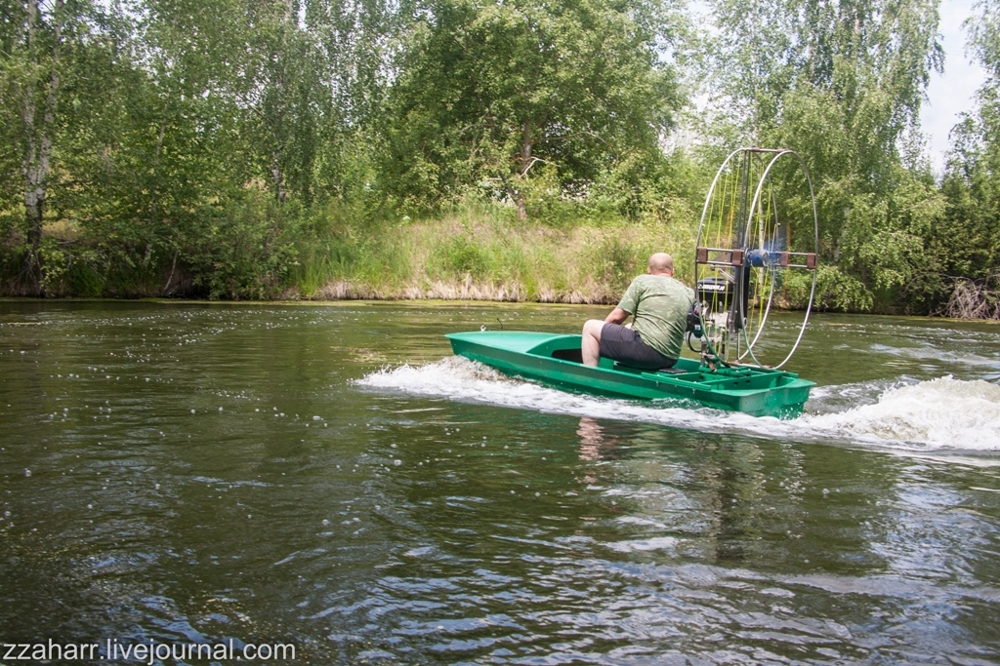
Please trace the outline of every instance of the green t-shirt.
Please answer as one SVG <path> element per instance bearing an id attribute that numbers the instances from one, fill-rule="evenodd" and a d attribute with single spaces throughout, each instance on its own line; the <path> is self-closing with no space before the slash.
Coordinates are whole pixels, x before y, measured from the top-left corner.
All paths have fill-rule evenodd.
<path id="1" fill-rule="evenodd" d="M 687 314 L 695 298 L 694 291 L 674 278 L 663 275 L 654 275 L 645 274 L 635 277 L 617 306 L 634 316 L 634 322 L 632 327 L 645 343 L 668 358 L 676 358 L 680 355 L 685 331 Z"/>

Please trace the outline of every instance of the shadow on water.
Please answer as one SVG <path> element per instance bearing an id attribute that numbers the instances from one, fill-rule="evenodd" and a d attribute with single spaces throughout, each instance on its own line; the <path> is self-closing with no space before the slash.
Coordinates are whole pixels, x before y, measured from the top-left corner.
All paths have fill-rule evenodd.
<path id="1" fill-rule="evenodd" d="M 64 640 L 293 642 L 306 663 L 857 663 L 994 662 L 999 658 L 1000 482 L 991 432 L 991 394 L 976 383 L 996 381 L 1000 344 L 980 326 L 892 318 L 818 317 L 794 369 L 821 383 L 805 418 L 791 422 L 570 396 L 451 361 L 443 333 L 493 321 L 498 306 L 341 303 L 332 306 L 3 302 L 0 307 L 0 599 L 0 633 L 4 640 Z M 599 310 L 580 307 L 503 306 L 508 327 L 571 331 Z M 978 419 L 948 422 L 975 445 L 952 447 L 919 419 L 939 402 L 982 400 Z M 909 431 L 892 418 L 907 413 Z M 974 342 L 976 359 L 960 352 Z"/>

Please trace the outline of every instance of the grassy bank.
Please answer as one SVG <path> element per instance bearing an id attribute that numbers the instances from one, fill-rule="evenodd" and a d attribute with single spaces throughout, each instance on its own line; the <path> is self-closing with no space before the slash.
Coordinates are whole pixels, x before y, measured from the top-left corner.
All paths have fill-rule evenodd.
<path id="1" fill-rule="evenodd" d="M 448 299 L 588 303 L 613 303 L 634 276 L 644 271 L 649 254 L 667 249 L 678 257 L 678 276 L 690 282 L 693 270 L 689 257 L 696 233 L 694 225 L 665 225 L 654 220 L 640 222 L 616 220 L 553 227 L 511 220 L 504 216 L 484 214 L 480 211 L 463 211 L 437 220 L 389 222 L 360 234 L 348 229 L 304 246 L 284 298 L 327 299 L 362 298 L 391 299 Z"/>
<path id="2" fill-rule="evenodd" d="M 685 210 L 675 221 L 652 215 L 636 221 L 610 215 L 542 222 L 535 220 L 519 221 L 509 207 L 464 207 L 432 219 L 412 220 L 406 217 L 359 222 L 337 209 L 277 215 L 260 205 L 217 211 L 203 233 L 162 239 L 144 246 L 131 246 L 65 220 L 46 226 L 40 255 L 43 293 L 47 297 L 176 297 L 242 300 L 247 299 L 451 299 L 579 303 L 615 303 L 631 279 L 643 271 L 649 254 L 662 249 L 676 255 L 678 277 L 690 282 L 693 271 L 691 255 L 697 228 L 695 215 Z M 8 296 L 36 295 L 24 277 L 24 244 L 15 238 L 0 255 L 1 293 Z"/>
<path id="3" fill-rule="evenodd" d="M 643 272 L 650 253 L 666 250 L 675 256 L 677 278 L 691 285 L 698 214 L 685 201 L 674 199 L 671 206 L 633 218 L 566 207 L 556 215 L 519 221 L 511 207 L 466 205 L 433 218 L 417 219 L 360 214 L 329 207 L 308 211 L 274 207 L 260 201 L 201 209 L 198 223 L 152 235 L 137 242 L 108 229 L 63 218 L 46 225 L 39 253 L 41 294 L 48 297 L 181 298 L 240 300 L 444 299 L 611 304 L 617 302 L 632 277 Z M 958 280 L 947 291 L 952 299 L 932 313 L 959 318 L 1000 319 L 1000 283 L 995 275 L 984 281 Z M 0 296 L 39 296 L 38 287 L 27 281 L 25 240 L 12 232 L 0 246 Z M 815 306 L 824 309 L 904 314 L 911 312 L 891 301 L 860 309 L 841 304 L 851 284 L 837 264 L 820 266 Z M 777 306 L 802 308 L 808 300 L 809 278 L 802 272 L 786 278 Z"/>

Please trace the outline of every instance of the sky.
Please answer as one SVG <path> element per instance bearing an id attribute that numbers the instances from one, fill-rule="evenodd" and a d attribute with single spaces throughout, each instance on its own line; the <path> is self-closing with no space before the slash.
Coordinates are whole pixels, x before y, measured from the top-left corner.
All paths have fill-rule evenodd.
<path id="1" fill-rule="evenodd" d="M 974 0 L 942 0 L 940 7 L 940 22 L 939 31 L 942 37 L 941 42 L 945 52 L 944 74 L 933 73 L 927 91 L 928 100 L 924 102 L 921 111 L 921 124 L 923 133 L 927 136 L 929 156 L 935 172 L 939 175 L 943 172 L 946 152 L 949 146 L 948 135 L 953 126 L 958 122 L 960 114 L 972 110 L 975 105 L 975 93 L 985 80 L 985 71 L 977 64 L 970 63 L 966 52 L 966 35 L 961 26 L 962 22 L 973 13 Z"/>

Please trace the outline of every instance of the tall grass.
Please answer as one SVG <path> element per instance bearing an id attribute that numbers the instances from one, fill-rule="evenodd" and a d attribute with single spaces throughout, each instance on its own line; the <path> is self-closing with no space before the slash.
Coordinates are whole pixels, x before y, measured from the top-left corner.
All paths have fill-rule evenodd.
<path id="1" fill-rule="evenodd" d="M 660 250 L 675 254 L 678 278 L 689 281 L 693 273 L 693 250 L 696 227 L 694 220 L 669 225 L 651 218 L 638 221 L 610 218 L 552 225 L 518 221 L 504 209 L 477 208 L 469 206 L 435 219 L 371 224 L 362 232 L 347 227 L 306 244 L 300 251 L 298 269 L 285 297 L 314 299 L 351 298 L 419 299 L 431 298 L 589 303 L 615 303 L 631 279 L 644 271 L 649 255 Z"/>

